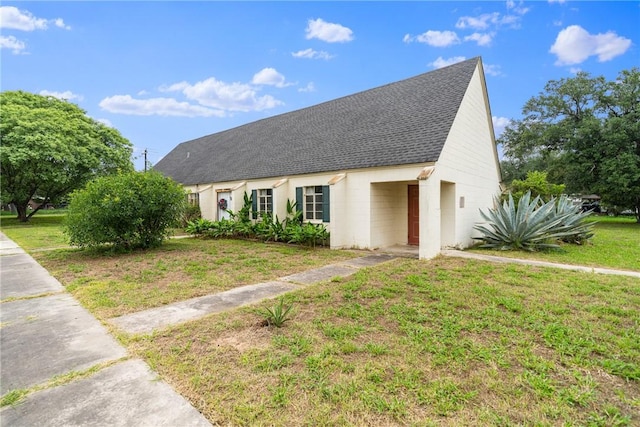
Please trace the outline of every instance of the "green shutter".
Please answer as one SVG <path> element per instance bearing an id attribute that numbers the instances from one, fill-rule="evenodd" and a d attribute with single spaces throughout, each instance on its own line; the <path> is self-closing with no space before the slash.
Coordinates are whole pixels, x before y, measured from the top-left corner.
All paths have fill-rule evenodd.
<path id="1" fill-rule="evenodd" d="M 303 202 L 304 204 L 303 195 L 303 188 L 301 187 L 296 187 L 296 211 L 301 212 L 303 211 Z"/>
<path id="2" fill-rule="evenodd" d="M 302 203 L 304 203 L 304 200 L 302 196 L 302 187 L 296 187 L 296 213 L 298 213 L 300 220 L 301 224 L 304 220 L 304 217 L 302 211 Z"/>
<path id="3" fill-rule="evenodd" d="M 257 219 L 258 204 L 257 197 L 257 190 L 252 190 L 252 196 L 251 194 L 252 202 L 252 209 L 251 218 L 253 219 Z"/>
<path id="4" fill-rule="evenodd" d="M 322 187 L 322 208 L 323 222 L 330 222 L 330 187 L 327 185 L 323 186 Z"/>

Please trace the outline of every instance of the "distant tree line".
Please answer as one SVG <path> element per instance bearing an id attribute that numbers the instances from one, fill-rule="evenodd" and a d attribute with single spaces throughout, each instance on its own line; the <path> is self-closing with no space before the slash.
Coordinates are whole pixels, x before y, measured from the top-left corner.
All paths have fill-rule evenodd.
<path id="1" fill-rule="evenodd" d="M 501 165 L 505 183 L 509 184 L 514 180 L 524 180 L 530 171 L 545 171 L 550 182 L 556 184 L 563 184 L 567 194 L 599 194 L 603 203 L 614 210 L 632 209 L 640 223 L 640 69 L 622 70 L 614 81 L 608 81 L 603 77 L 591 77 L 587 72 L 579 72 L 575 77 L 549 81 L 542 92 L 528 100 L 522 110 L 523 119 L 511 121 L 498 141 L 503 146 L 505 157 Z"/>

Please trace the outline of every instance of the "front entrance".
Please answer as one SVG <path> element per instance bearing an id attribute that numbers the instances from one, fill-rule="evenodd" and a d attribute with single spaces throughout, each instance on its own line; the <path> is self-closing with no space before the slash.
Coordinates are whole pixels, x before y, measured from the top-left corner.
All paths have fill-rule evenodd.
<path id="1" fill-rule="evenodd" d="M 228 211 L 231 193 L 227 191 L 217 192 L 217 216 L 218 220 L 226 219 L 230 219 L 230 215 Z"/>
<path id="2" fill-rule="evenodd" d="M 408 245 L 419 245 L 419 189 L 418 185 L 409 185 L 408 188 Z"/>

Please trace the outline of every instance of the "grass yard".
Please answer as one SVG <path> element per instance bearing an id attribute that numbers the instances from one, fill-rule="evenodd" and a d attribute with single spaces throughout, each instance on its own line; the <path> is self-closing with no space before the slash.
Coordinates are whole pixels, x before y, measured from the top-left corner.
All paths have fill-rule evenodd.
<path id="1" fill-rule="evenodd" d="M 147 335 L 117 335 L 132 355 L 141 357 L 210 420 L 221 425 L 312 426 L 461 425 L 537 425 L 640 426 L 640 278 L 609 276 L 543 268 L 440 257 L 427 261 L 400 258 L 375 267 L 363 269 L 350 278 L 309 286 L 286 296 L 294 306 L 292 319 L 282 328 L 265 327 L 258 309 L 273 306 L 274 300 L 212 316 Z M 234 240 L 173 239 L 157 249 L 126 254 L 68 249 L 37 251 L 65 244 L 60 229 L 61 215 L 35 216 L 29 224 L 14 224 L 2 217 L 2 231 L 26 249 L 96 316 L 101 320 L 247 284 L 256 283 L 358 256 L 359 251 L 335 251 Z M 481 251 L 487 253 L 640 271 L 640 228 L 635 223 L 608 219 L 597 224 L 593 245 L 540 254 Z"/>
<path id="2" fill-rule="evenodd" d="M 377 267 L 360 271 L 350 279 L 310 287 L 288 295 L 294 306 L 294 318 L 281 329 L 260 326 L 263 317 L 253 308 L 246 308 L 181 325 L 150 336 L 130 338 L 129 349 L 143 358 L 212 422 L 222 425 L 327 425 L 383 426 L 388 425 L 584 425 L 603 426 L 640 425 L 640 280 L 522 266 L 494 264 L 450 258 L 439 258 L 429 261 L 398 259 Z"/>
<path id="3" fill-rule="evenodd" d="M 489 249 L 475 248 L 469 250 L 476 253 L 515 258 L 531 259 L 551 262 L 638 271 L 640 271 L 640 226 L 634 218 L 624 217 L 593 217 L 589 220 L 596 222 L 594 230 L 595 235 L 589 244 L 581 246 L 569 244 L 562 245 L 561 249 L 535 252 L 517 251 L 504 251 Z"/>
<path id="4" fill-rule="evenodd" d="M 1 231 L 27 251 L 31 251 L 40 249 L 59 248 L 68 247 L 67 240 L 62 231 L 62 224 L 66 214 L 62 211 L 57 210 L 49 211 L 44 210 L 37 213 L 26 223 L 19 222 L 14 214 L 10 215 L 3 213 L 0 217 Z"/>
<path id="5" fill-rule="evenodd" d="M 282 244 L 268 244 L 239 240 L 208 240 L 188 238 L 170 240 L 157 249 L 122 254 L 94 251 L 83 251 L 72 249 L 33 253 L 34 258 L 50 272 L 87 308 L 97 317 L 102 320 L 179 301 L 223 291 L 240 286 L 273 280 L 279 277 L 338 262 L 358 256 L 357 251 L 333 251 L 321 248 L 313 249 Z"/>

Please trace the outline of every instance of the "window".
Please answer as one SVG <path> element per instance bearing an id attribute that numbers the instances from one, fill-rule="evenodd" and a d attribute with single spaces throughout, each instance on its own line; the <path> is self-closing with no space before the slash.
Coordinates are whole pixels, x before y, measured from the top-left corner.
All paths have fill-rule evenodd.
<path id="1" fill-rule="evenodd" d="M 329 185 L 323 186 L 296 187 L 296 206 L 298 210 L 303 212 L 303 219 L 309 221 L 318 221 L 329 222 L 330 211 L 329 206 L 330 199 L 329 192 Z"/>
<path id="2" fill-rule="evenodd" d="M 260 189 L 258 190 L 252 190 L 251 200 L 252 202 L 252 218 L 257 220 L 259 216 L 266 213 L 273 213 L 273 189 Z"/>
<path id="3" fill-rule="evenodd" d="M 258 212 L 262 214 L 263 213 L 273 213 L 273 189 L 261 189 L 257 191 L 258 197 Z"/>
<path id="4" fill-rule="evenodd" d="M 187 201 L 190 206 L 199 206 L 199 193 L 188 193 L 187 196 Z"/>
<path id="5" fill-rule="evenodd" d="M 323 218 L 322 212 L 323 198 L 322 186 L 312 186 L 310 187 L 304 187 L 304 213 L 303 215 L 306 220 L 322 220 Z"/>

